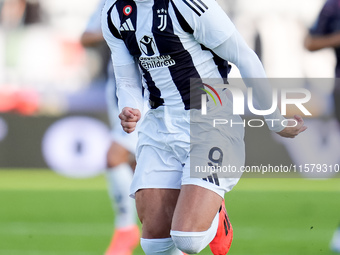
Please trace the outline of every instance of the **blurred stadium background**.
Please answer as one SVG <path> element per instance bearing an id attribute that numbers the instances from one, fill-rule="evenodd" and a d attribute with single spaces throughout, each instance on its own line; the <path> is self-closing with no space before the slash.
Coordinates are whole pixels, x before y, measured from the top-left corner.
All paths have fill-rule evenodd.
<path id="1" fill-rule="evenodd" d="M 104 45 L 94 48 L 83 48 L 78 40 L 99 0 L 0 0 L 0 254 L 51 255 L 89 255 L 102 254 L 110 240 L 113 228 L 113 219 L 103 174 L 106 150 L 109 144 L 109 130 L 105 107 L 105 89 L 107 52 Z M 297 140 L 284 141 L 269 133 L 265 128 L 259 129 L 248 128 L 246 133 L 247 153 L 247 165 L 273 164 L 278 165 L 323 163 L 331 165 L 340 164 L 340 133 L 332 114 L 332 103 L 330 98 L 333 82 L 335 60 L 332 50 L 328 49 L 313 53 L 307 52 L 303 47 L 303 39 L 325 1 L 321 0 L 220 0 L 220 2 L 250 46 L 254 48 L 262 60 L 269 77 L 282 79 L 292 78 L 299 81 L 299 86 L 307 88 L 318 98 L 312 118 L 307 119 L 308 131 Z M 273 178 L 243 178 L 233 191 L 226 196 L 227 207 L 234 227 L 235 237 L 230 254 L 240 255 L 253 254 L 333 254 L 329 249 L 330 239 L 340 220 L 340 183 L 339 174 L 330 173 L 322 176 L 309 173 L 280 176 Z M 231 77 L 239 77 L 237 70 L 233 67 Z M 143 254 L 139 246 L 134 255 Z M 201 254 L 211 254 L 207 248 Z"/>

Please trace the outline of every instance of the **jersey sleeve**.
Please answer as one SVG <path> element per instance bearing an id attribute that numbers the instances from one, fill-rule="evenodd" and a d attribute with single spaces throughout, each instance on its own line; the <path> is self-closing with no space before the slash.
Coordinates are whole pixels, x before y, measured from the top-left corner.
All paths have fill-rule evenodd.
<path id="1" fill-rule="evenodd" d="M 233 33 L 235 29 L 234 25 L 226 14 L 223 10 L 218 4 L 215 0 L 173 0 L 173 3 L 184 18 L 193 31 L 193 35 L 196 40 L 201 44 L 211 49 L 217 47 L 229 38 Z"/>
<path id="2" fill-rule="evenodd" d="M 118 24 L 114 18 L 119 16 L 115 12 L 114 1 L 108 0 L 105 4 L 102 14 L 102 27 L 103 35 L 111 51 L 111 56 L 115 74 L 116 82 L 116 92 L 118 100 L 118 105 L 120 112 L 125 107 L 131 107 L 143 111 L 143 107 L 142 84 L 139 71 L 133 58 L 130 54 L 114 24 Z"/>
<path id="3" fill-rule="evenodd" d="M 101 21 L 103 36 L 109 47 L 111 51 L 112 62 L 114 66 L 123 66 L 128 65 L 134 63 L 134 59 L 133 58 L 126 47 L 124 41 L 120 37 L 118 30 L 115 25 L 119 23 L 117 19 L 118 15 L 114 6 L 114 1 L 106 1 L 105 5 L 102 12 Z"/>
<path id="4" fill-rule="evenodd" d="M 271 97 L 272 88 L 268 81 L 262 64 L 253 50 L 249 48 L 245 41 L 237 31 L 233 31 L 235 32 L 223 43 L 216 48 L 212 49 L 218 56 L 235 64 L 239 70 L 246 86 L 253 89 L 254 97 L 261 110 L 270 109 L 272 105 L 272 95 Z M 277 108 L 273 113 L 263 116 L 267 121 L 269 129 L 275 132 L 281 132 L 284 128 L 281 124 L 284 119 L 280 112 Z M 277 122 L 273 122 L 273 120 L 280 120 Z"/>
<path id="5" fill-rule="evenodd" d="M 338 1 L 331 0 L 327 0 L 322 9 L 317 19 L 313 25 L 310 29 L 310 34 L 313 35 L 326 35 L 335 32 L 332 28 L 332 24 L 336 15 L 336 12 L 340 9 L 336 6 L 338 5 Z"/>

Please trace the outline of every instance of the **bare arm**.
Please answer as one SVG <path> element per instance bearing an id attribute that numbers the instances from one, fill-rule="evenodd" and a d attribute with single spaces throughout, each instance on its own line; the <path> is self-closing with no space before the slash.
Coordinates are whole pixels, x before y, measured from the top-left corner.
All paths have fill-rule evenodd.
<path id="1" fill-rule="evenodd" d="M 82 35 L 80 39 L 81 44 L 85 47 L 93 47 L 100 43 L 104 41 L 104 38 L 101 31 L 97 32 L 87 32 L 85 31 Z"/>
<path id="2" fill-rule="evenodd" d="M 312 51 L 316 51 L 325 48 L 332 48 L 339 47 L 340 45 L 340 32 L 339 32 L 332 34 L 323 36 L 319 36 L 308 34 L 305 39 L 304 41 L 304 45 L 307 50 Z"/>

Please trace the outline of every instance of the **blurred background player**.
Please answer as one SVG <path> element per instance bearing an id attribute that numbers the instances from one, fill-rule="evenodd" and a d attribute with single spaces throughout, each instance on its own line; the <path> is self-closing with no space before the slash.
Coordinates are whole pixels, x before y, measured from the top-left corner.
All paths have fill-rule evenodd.
<path id="1" fill-rule="evenodd" d="M 323 7 L 315 23 L 310 30 L 305 40 L 305 46 L 308 50 L 313 51 L 319 50 L 325 48 L 334 48 L 335 53 L 336 57 L 336 63 L 335 74 L 336 78 L 340 78 L 340 0 L 328 0 Z M 340 82 L 335 82 L 334 87 L 333 94 L 335 113 L 336 119 L 340 122 Z"/>
<path id="2" fill-rule="evenodd" d="M 115 93 L 115 79 L 112 64 L 110 60 L 110 52 L 103 38 L 101 28 L 101 11 L 104 4 L 105 0 L 101 0 L 96 11 L 92 15 L 84 32 L 81 37 L 81 43 L 86 47 L 99 47 L 106 62 L 105 68 L 110 69 L 106 72 L 107 76 L 106 91 L 108 113 L 112 129 L 112 142 L 107 155 L 107 164 L 108 168 L 106 174 L 108 185 L 108 191 L 115 213 L 115 231 L 111 242 L 105 254 L 108 255 L 127 255 L 132 254 L 133 249 L 138 245 L 140 236 L 139 229 L 136 223 L 137 219 L 134 200 L 129 197 L 129 190 L 133 175 L 133 170 L 135 166 L 135 160 L 134 156 L 137 139 L 137 133 L 133 134 L 126 134 L 122 129 L 118 116 L 117 101 Z"/>
<path id="3" fill-rule="evenodd" d="M 333 48 L 335 52 L 336 57 L 335 80 L 333 92 L 333 101 L 334 105 L 335 117 L 340 125 L 340 83 L 338 78 L 340 78 L 340 0 L 327 0 L 322 9 L 315 23 L 309 31 L 309 33 L 305 39 L 305 47 L 311 51 L 315 51 L 326 48 Z M 336 252 L 340 252 L 340 225 L 335 232 L 332 239 L 331 244 L 331 249 Z"/>
<path id="4" fill-rule="evenodd" d="M 6 38 L 3 45 L 5 49 L 4 62 L 8 62 L 13 65 L 18 62 L 10 52 L 17 52 L 17 48 L 18 44 L 13 41 L 17 38 L 21 31 L 32 25 L 41 24 L 42 20 L 42 14 L 40 4 L 37 0 L 25 1 L 27 0 L 5 0 L 0 2 L 0 29 L 3 35 L 0 32 L 0 45 L 2 44 L 1 39 Z M 31 115 L 37 112 L 39 107 L 39 95 L 35 88 L 31 87 L 16 89 L 12 87 L 2 86 L 0 93 L 0 112 L 7 112 L 12 111 L 27 115 Z M 0 60 L 0 80 L 4 77 L 7 76 L 6 71 Z M 0 50 L 0 59 L 2 55 L 1 48 Z M 16 79 L 17 75 L 15 75 Z"/>
<path id="5" fill-rule="evenodd" d="M 4 0 L 1 7 L 0 18 L 0 22 L 5 28 L 10 29 L 18 27 L 21 25 L 28 25 L 40 22 L 41 18 L 40 5 L 38 1 L 14 0 Z M 1 1 L 0 4 L 1 6 Z"/>

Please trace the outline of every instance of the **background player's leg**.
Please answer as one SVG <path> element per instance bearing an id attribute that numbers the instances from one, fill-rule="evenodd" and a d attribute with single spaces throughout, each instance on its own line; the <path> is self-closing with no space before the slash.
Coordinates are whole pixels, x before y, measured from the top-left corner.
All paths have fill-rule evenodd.
<path id="1" fill-rule="evenodd" d="M 162 254 L 167 255 L 183 255 L 176 247 L 170 237 L 170 231 L 172 219 L 179 193 L 179 190 L 173 189 L 143 189 L 136 192 L 136 202 L 138 215 L 143 225 L 141 244 L 146 255 Z"/>
<path id="2" fill-rule="evenodd" d="M 333 235 L 333 237 L 331 243 L 331 249 L 335 252 L 336 252 L 340 253 L 340 223 L 338 227 L 336 230 Z"/>
<path id="3" fill-rule="evenodd" d="M 107 178 L 109 196 L 111 200 L 113 208 L 115 211 L 115 231 L 110 245 L 106 253 L 106 255 L 132 254 L 133 249 L 139 244 L 139 230 L 136 222 L 137 218 L 134 200 L 129 197 L 130 191 L 130 186 L 133 176 L 133 170 L 129 164 L 130 158 L 130 152 L 128 151 L 118 143 L 112 143 L 112 144 L 108 152 L 108 170 L 106 174 Z"/>
<path id="4" fill-rule="evenodd" d="M 116 228 L 122 228 L 131 226 L 136 224 L 136 212 L 134 200 L 129 197 L 130 191 L 129 187 L 131 183 L 133 176 L 133 170 L 130 164 L 130 152 L 120 145 L 120 144 L 113 142 L 108 152 L 108 163 L 107 178 L 109 195 L 112 201 L 113 208 L 116 210 L 116 215 L 115 224 Z"/>

